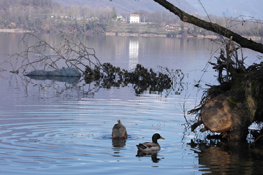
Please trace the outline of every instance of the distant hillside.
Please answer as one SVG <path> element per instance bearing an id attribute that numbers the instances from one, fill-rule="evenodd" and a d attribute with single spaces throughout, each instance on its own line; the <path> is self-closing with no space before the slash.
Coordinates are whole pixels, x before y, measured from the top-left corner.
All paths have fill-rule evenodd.
<path id="1" fill-rule="evenodd" d="M 254 1 L 248 0 L 201 0 L 208 14 L 212 14 L 218 16 L 228 16 L 237 17 L 241 15 L 248 17 L 254 17 L 258 19 L 263 19 L 263 11 L 261 8 L 263 5 L 263 0 L 252 0 Z M 78 5 L 84 6 L 85 5 L 95 9 L 96 8 L 115 7 L 118 13 L 132 13 L 138 10 L 144 10 L 148 12 L 160 11 L 165 10 L 162 6 L 152 0 L 111 0 L 113 1 L 107 0 L 54 0 L 52 1 L 57 2 L 63 6 Z M 168 0 L 173 4 L 178 7 L 187 12 L 194 15 L 199 15 L 206 16 L 205 12 L 198 0 Z"/>
<path id="2" fill-rule="evenodd" d="M 165 10 L 164 8 L 157 3 L 152 0 L 111 0 L 113 1 L 107 0 L 58 0 L 53 0 L 56 2 L 65 6 L 76 5 L 82 5 L 80 6 L 86 5 L 92 8 L 97 8 L 114 7 L 117 11 L 117 13 L 132 13 L 135 11 L 140 10 L 144 10 L 150 12 L 158 11 L 162 11 Z M 197 10 L 196 10 L 184 0 L 169 0 L 169 2 L 170 2 L 182 9 L 188 12 L 188 13 L 195 14 L 197 13 Z"/>

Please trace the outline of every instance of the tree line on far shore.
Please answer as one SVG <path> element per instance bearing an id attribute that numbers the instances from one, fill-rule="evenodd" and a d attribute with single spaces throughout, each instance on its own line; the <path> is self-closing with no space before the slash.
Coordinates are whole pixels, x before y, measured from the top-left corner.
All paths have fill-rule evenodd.
<path id="1" fill-rule="evenodd" d="M 93 9 L 87 6 L 77 6 L 77 5 L 65 7 L 56 3 L 52 0 L 0 0 L 0 29 L 21 29 L 44 33 L 71 32 L 90 35 L 91 34 L 102 34 L 106 32 L 111 31 L 129 20 L 129 14 L 121 14 L 125 20 L 125 22 L 116 21 L 117 12 L 115 8 L 110 8 L 108 7 L 100 9 Z M 205 19 L 216 23 L 232 30 L 241 35 L 252 36 L 257 36 L 261 37 L 263 33 L 262 23 L 260 21 L 237 18 L 232 18 L 220 17 L 209 15 L 209 19 L 207 16 Z M 140 10 L 133 13 L 139 14 L 141 22 L 153 24 L 158 27 L 159 32 L 164 33 L 165 31 L 165 26 L 171 24 L 179 24 L 183 26 L 183 24 L 178 17 L 171 13 L 166 11 L 147 12 L 147 11 Z M 192 30 L 183 30 L 182 26 L 180 31 L 171 32 L 177 34 L 190 33 L 194 35 L 211 35 L 212 33 L 200 28 L 193 26 Z M 129 31 L 133 30 L 135 26 L 131 26 Z M 150 33 L 150 28 L 149 31 L 142 31 Z M 125 26 L 129 28 L 129 25 Z"/>

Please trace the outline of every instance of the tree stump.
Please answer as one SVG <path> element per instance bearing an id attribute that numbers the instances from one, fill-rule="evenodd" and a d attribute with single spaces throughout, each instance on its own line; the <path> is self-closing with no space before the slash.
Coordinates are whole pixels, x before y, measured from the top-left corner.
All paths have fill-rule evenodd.
<path id="1" fill-rule="evenodd" d="M 202 108 L 201 111 L 201 117 L 202 121 L 206 128 L 214 132 L 222 132 L 230 130 L 231 127 L 233 123 L 231 114 L 229 104 L 226 97 L 220 96 L 221 97 L 216 97 L 209 100 L 208 100 Z"/>

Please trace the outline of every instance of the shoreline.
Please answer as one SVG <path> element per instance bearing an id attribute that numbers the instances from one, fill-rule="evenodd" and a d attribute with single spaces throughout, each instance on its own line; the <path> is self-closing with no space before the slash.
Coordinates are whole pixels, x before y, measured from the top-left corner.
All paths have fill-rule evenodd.
<path id="1" fill-rule="evenodd" d="M 127 36 L 144 37 L 159 37 L 166 38 L 164 37 L 171 38 L 181 38 L 179 39 L 188 38 L 207 39 L 217 39 L 218 37 L 218 35 L 188 35 L 184 36 L 180 35 L 160 34 L 150 33 L 134 33 L 116 32 L 105 32 L 104 35 L 107 36 Z M 35 31 L 33 31 L 21 29 L 0 29 L 0 33 L 31 33 Z M 250 40 L 259 41 L 263 39 L 259 36 L 242 36 Z"/>
<path id="2" fill-rule="evenodd" d="M 159 37 L 176 38 L 190 38 L 207 39 L 216 39 L 219 37 L 216 35 L 205 35 L 207 36 L 201 35 L 195 35 L 197 36 L 192 35 L 188 35 L 184 36 L 180 35 L 161 34 L 147 33 L 126 33 L 110 32 L 105 32 L 105 35 L 108 36 L 129 36 L 146 37 Z"/>
<path id="3" fill-rule="evenodd" d="M 180 39 L 187 38 L 185 39 L 189 38 L 206 39 L 216 39 L 220 36 L 216 35 L 199 35 L 201 34 L 195 35 L 188 35 L 184 36 L 180 35 L 160 34 L 148 33 L 127 33 L 109 32 L 105 32 L 105 36 L 129 36 L 146 37 L 159 37 L 176 38 L 182 38 Z M 262 37 L 258 36 L 243 36 L 243 35 L 241 36 L 249 40 L 259 41 L 263 39 Z"/>
<path id="4" fill-rule="evenodd" d="M 3 33 L 30 33 L 34 31 L 19 29 L 0 29 L 0 32 Z"/>

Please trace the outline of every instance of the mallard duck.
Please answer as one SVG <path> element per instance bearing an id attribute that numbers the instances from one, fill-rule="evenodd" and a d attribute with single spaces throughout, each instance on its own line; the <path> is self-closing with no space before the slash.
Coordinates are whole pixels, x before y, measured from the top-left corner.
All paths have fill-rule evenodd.
<path id="1" fill-rule="evenodd" d="M 127 132 L 125 126 L 120 122 L 122 121 L 118 120 L 118 123 L 114 125 L 113 129 L 112 130 L 112 138 L 122 138 L 127 139 Z"/>
<path id="2" fill-rule="evenodd" d="M 159 139 L 165 139 L 159 135 L 161 134 L 155 133 L 152 137 L 152 142 L 139 143 L 141 144 L 137 145 L 136 145 L 138 149 L 138 150 L 143 151 L 156 151 L 160 150 L 160 146 L 158 142 L 156 141 Z"/>

